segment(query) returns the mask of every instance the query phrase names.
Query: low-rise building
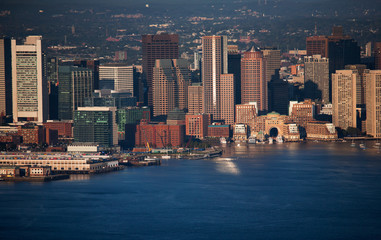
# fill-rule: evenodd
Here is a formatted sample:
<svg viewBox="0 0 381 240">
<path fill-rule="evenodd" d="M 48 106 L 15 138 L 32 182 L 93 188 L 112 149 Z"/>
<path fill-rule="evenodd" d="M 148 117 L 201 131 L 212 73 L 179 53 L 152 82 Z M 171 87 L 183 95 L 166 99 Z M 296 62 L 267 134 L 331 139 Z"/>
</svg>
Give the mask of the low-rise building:
<svg viewBox="0 0 381 240">
<path fill-rule="evenodd" d="M 224 137 L 226 138 L 230 137 L 230 126 L 228 125 L 209 125 L 208 128 L 208 137 L 219 137 L 217 138 Z"/>
<path fill-rule="evenodd" d="M 316 122 L 309 122 L 306 127 L 307 139 L 324 140 L 334 140 L 338 138 L 338 136 L 335 127 L 332 123 L 322 122 L 314 121 Z"/>
</svg>

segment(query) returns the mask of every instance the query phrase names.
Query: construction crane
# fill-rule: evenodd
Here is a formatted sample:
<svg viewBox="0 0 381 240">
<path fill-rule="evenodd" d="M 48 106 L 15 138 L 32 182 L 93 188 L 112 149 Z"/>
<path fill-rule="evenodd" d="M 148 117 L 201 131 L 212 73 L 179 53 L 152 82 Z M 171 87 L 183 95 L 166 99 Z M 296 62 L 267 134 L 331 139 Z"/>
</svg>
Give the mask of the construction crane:
<svg viewBox="0 0 381 240">
<path fill-rule="evenodd" d="M 152 148 L 151 150 L 147 137 L 145 133 L 145 131 L 143 128 L 143 134 L 145 138 L 146 142 L 146 147 L 148 150 L 148 152 L 151 152 Z"/>
</svg>

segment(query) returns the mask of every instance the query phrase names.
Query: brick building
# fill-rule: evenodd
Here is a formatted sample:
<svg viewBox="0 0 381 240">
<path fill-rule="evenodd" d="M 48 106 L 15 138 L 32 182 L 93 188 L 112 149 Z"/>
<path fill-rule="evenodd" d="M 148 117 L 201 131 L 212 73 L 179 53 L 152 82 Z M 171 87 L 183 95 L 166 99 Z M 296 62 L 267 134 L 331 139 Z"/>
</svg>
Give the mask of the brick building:
<svg viewBox="0 0 381 240">
<path fill-rule="evenodd" d="M 209 125 L 208 128 L 208 137 L 230 137 L 230 126 L 228 125 Z"/>
<path fill-rule="evenodd" d="M 73 125 L 73 121 L 72 120 L 64 121 L 57 121 L 49 120 L 45 123 L 43 123 L 43 124 L 47 131 L 50 130 L 57 130 L 58 132 L 58 136 L 63 137 L 71 138 L 73 137 L 73 133 L 72 129 Z"/>
<path fill-rule="evenodd" d="M 186 135 L 189 136 L 193 136 L 197 138 L 202 139 L 208 136 L 208 127 L 211 123 L 211 115 L 209 114 L 199 114 L 195 115 L 191 114 L 187 114 L 186 117 Z"/>
<path fill-rule="evenodd" d="M 159 148 L 174 146 L 180 146 L 186 141 L 184 140 L 185 126 L 183 125 L 168 125 L 162 122 L 156 123 L 150 123 L 146 120 L 142 120 L 140 124 L 136 126 L 135 141 L 136 146 L 140 147 L 145 146 L 149 143 L 150 147 Z"/>
</svg>

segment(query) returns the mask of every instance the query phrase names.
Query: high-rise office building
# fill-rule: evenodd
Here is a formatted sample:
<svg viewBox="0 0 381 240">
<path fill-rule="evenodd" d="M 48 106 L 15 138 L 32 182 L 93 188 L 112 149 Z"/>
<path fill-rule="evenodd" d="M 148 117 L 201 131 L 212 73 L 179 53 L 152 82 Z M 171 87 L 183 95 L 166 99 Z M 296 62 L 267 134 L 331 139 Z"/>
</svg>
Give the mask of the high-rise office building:
<svg viewBox="0 0 381 240">
<path fill-rule="evenodd" d="M 306 38 L 306 44 L 307 56 L 320 55 L 323 57 L 328 57 L 328 38 L 325 36 L 312 36 Z"/>
<path fill-rule="evenodd" d="M 99 89 L 99 67 L 100 63 L 99 60 L 75 60 L 74 62 L 74 66 L 82 67 L 85 68 L 90 69 L 93 73 L 93 89 Z"/>
<path fill-rule="evenodd" d="M 0 118 L 7 116 L 10 118 L 12 115 L 12 77 L 11 44 L 11 38 L 4 38 L 0 40 Z M 0 119 L 1 123 L 2 119 Z"/>
<path fill-rule="evenodd" d="M 58 75 L 59 80 L 58 99 L 58 118 L 62 120 L 73 120 L 73 112 L 79 107 L 85 107 L 85 99 L 92 97 L 93 89 L 93 71 L 89 69 L 80 67 L 72 66 L 59 66 Z"/>
<path fill-rule="evenodd" d="M 228 71 L 227 36 L 204 36 L 202 39 L 202 51 L 203 49 L 202 58 L 202 77 L 204 98 L 203 101 L 204 107 L 203 109 L 205 113 L 212 114 L 213 119 L 220 120 L 221 118 L 221 98 L 224 98 L 221 94 L 220 87 L 220 78 L 221 74 L 227 74 Z"/>
<path fill-rule="evenodd" d="M 200 84 L 202 83 L 193 83 L 192 85 L 188 87 L 188 113 L 194 115 L 199 114 L 204 112 L 203 109 L 203 86 Z"/>
<path fill-rule="evenodd" d="M 375 42 L 374 44 L 373 53 L 375 65 L 375 69 L 378 70 L 380 70 L 381 68 L 381 42 Z"/>
<path fill-rule="evenodd" d="M 143 77 L 146 81 L 148 90 L 147 97 L 147 101 L 148 106 L 153 106 L 153 69 L 155 65 L 155 59 L 179 59 L 179 38 L 177 34 L 159 34 L 157 35 L 142 35 L 142 41 L 143 63 Z"/>
<path fill-rule="evenodd" d="M 366 83 L 365 80 L 363 76 L 366 69 L 366 65 L 358 64 L 356 65 L 347 65 L 346 64 L 345 69 L 350 70 L 356 70 L 358 74 L 357 78 L 356 89 L 356 102 L 358 108 L 360 106 L 358 105 L 363 105 L 367 104 L 365 102 Z"/>
<path fill-rule="evenodd" d="M 74 127 L 73 131 L 74 135 L 74 141 L 76 142 L 97 143 L 103 146 L 110 147 L 118 144 L 118 139 L 116 119 L 116 107 L 79 107 L 74 113 Z"/>
<path fill-rule="evenodd" d="M 268 84 L 268 104 L 269 112 L 274 111 L 279 113 L 282 115 L 287 115 L 288 111 L 289 101 L 289 86 L 288 82 L 283 80 L 279 78 L 279 74 L 278 77 L 273 78 Z"/>
<path fill-rule="evenodd" d="M 44 59 L 46 59 L 45 64 L 45 69 L 49 90 L 48 89 L 49 97 L 49 119 L 52 120 L 57 120 L 58 118 L 58 84 L 59 86 L 58 77 L 58 69 L 59 61 L 57 57 L 51 57 L 47 58 Z"/>
<path fill-rule="evenodd" d="M 230 125 L 234 124 L 235 103 L 235 99 L 234 97 L 235 93 L 234 82 L 234 75 L 232 74 L 221 74 L 220 78 L 220 82 L 221 104 L 221 119 L 225 121 L 225 124 L 230 124 Z"/>
<path fill-rule="evenodd" d="M 242 103 L 257 102 L 258 110 L 263 112 L 267 110 L 267 92 L 266 69 L 266 64 L 262 52 L 253 47 L 246 52 L 245 52 L 241 61 L 241 86 L 242 90 L 241 101 Z"/>
<path fill-rule="evenodd" d="M 349 127 L 357 128 L 356 104 L 357 98 L 357 81 L 360 76 L 357 70 L 337 70 L 336 73 L 332 74 L 332 104 L 333 108 L 332 117 L 333 124 L 337 127 L 339 127 L 346 130 Z"/>
<path fill-rule="evenodd" d="M 11 40 L 12 58 L 12 85 L 13 107 L 13 122 L 26 121 L 30 121 L 45 122 L 48 117 L 48 91 L 46 79 L 43 74 L 43 56 L 41 48 L 41 44 L 42 36 L 28 36 L 23 45 L 16 45 L 16 40 Z"/>
<path fill-rule="evenodd" d="M 365 70 L 364 76 L 366 83 L 366 130 L 367 134 L 380 138 L 381 136 L 381 70 Z"/>
<path fill-rule="evenodd" d="M 329 66 L 330 74 L 338 70 L 344 69 L 344 66 L 350 64 L 360 64 L 360 48 L 357 43 L 349 36 L 343 34 L 343 30 L 341 26 L 334 26 L 332 30 L 332 34 L 329 36 L 319 36 L 307 37 L 306 42 L 307 56 L 319 55 L 323 58 L 329 58 Z"/>
<path fill-rule="evenodd" d="M 279 49 L 275 48 L 263 48 L 265 49 L 261 49 L 263 56 L 266 61 L 265 60 L 266 66 L 266 81 L 269 82 L 275 77 L 276 78 L 278 77 L 279 79 L 279 75 L 277 75 L 278 70 L 280 69 L 281 59 L 281 54 Z"/>
<path fill-rule="evenodd" d="M 233 74 L 234 74 L 234 82 L 235 94 L 234 92 L 235 98 L 235 104 L 240 104 L 241 102 L 241 55 L 238 51 L 238 46 L 234 45 L 228 45 L 228 73 Z"/>
<path fill-rule="evenodd" d="M 189 67 L 187 61 L 183 59 L 157 59 L 155 66 L 153 70 L 153 116 L 166 115 L 175 108 L 180 108 L 178 109 L 184 110 L 188 108 L 188 87 L 191 81 Z"/>
<path fill-rule="evenodd" d="M 319 55 L 309 56 L 304 58 L 305 69 L 304 78 L 304 97 L 310 99 L 316 100 L 320 100 L 324 103 L 328 103 L 330 98 L 329 97 L 330 88 L 329 79 L 329 59 L 323 58 Z"/>
<path fill-rule="evenodd" d="M 103 65 L 99 66 L 99 79 L 100 83 L 103 81 L 112 81 L 113 83 L 113 90 L 126 90 L 132 93 L 133 95 L 134 91 L 134 77 L 136 77 L 136 68 L 133 66 L 118 65 L 112 64 L 114 65 Z"/>
</svg>

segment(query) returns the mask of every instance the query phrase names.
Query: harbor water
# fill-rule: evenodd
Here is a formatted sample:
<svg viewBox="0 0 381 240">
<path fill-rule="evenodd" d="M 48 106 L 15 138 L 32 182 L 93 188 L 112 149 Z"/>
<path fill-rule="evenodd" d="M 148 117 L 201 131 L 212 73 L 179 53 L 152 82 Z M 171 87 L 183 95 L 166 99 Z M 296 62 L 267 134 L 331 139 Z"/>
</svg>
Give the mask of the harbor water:
<svg viewBox="0 0 381 240">
<path fill-rule="evenodd" d="M 289 143 L 268 145 L 230 144 L 223 147 L 224 152 L 221 158 L 198 160 L 184 160 L 178 159 L 162 160 L 161 166 L 127 168 L 121 171 L 97 175 L 82 175 L 72 176 L 70 180 L 57 181 L 46 183 L 0 183 L 0 239 L 193 239 L 377 239 L 381 239 L 381 154 L 379 150 L 371 147 L 370 142 L 366 150 L 350 146 L 351 143 Z"/>
</svg>

